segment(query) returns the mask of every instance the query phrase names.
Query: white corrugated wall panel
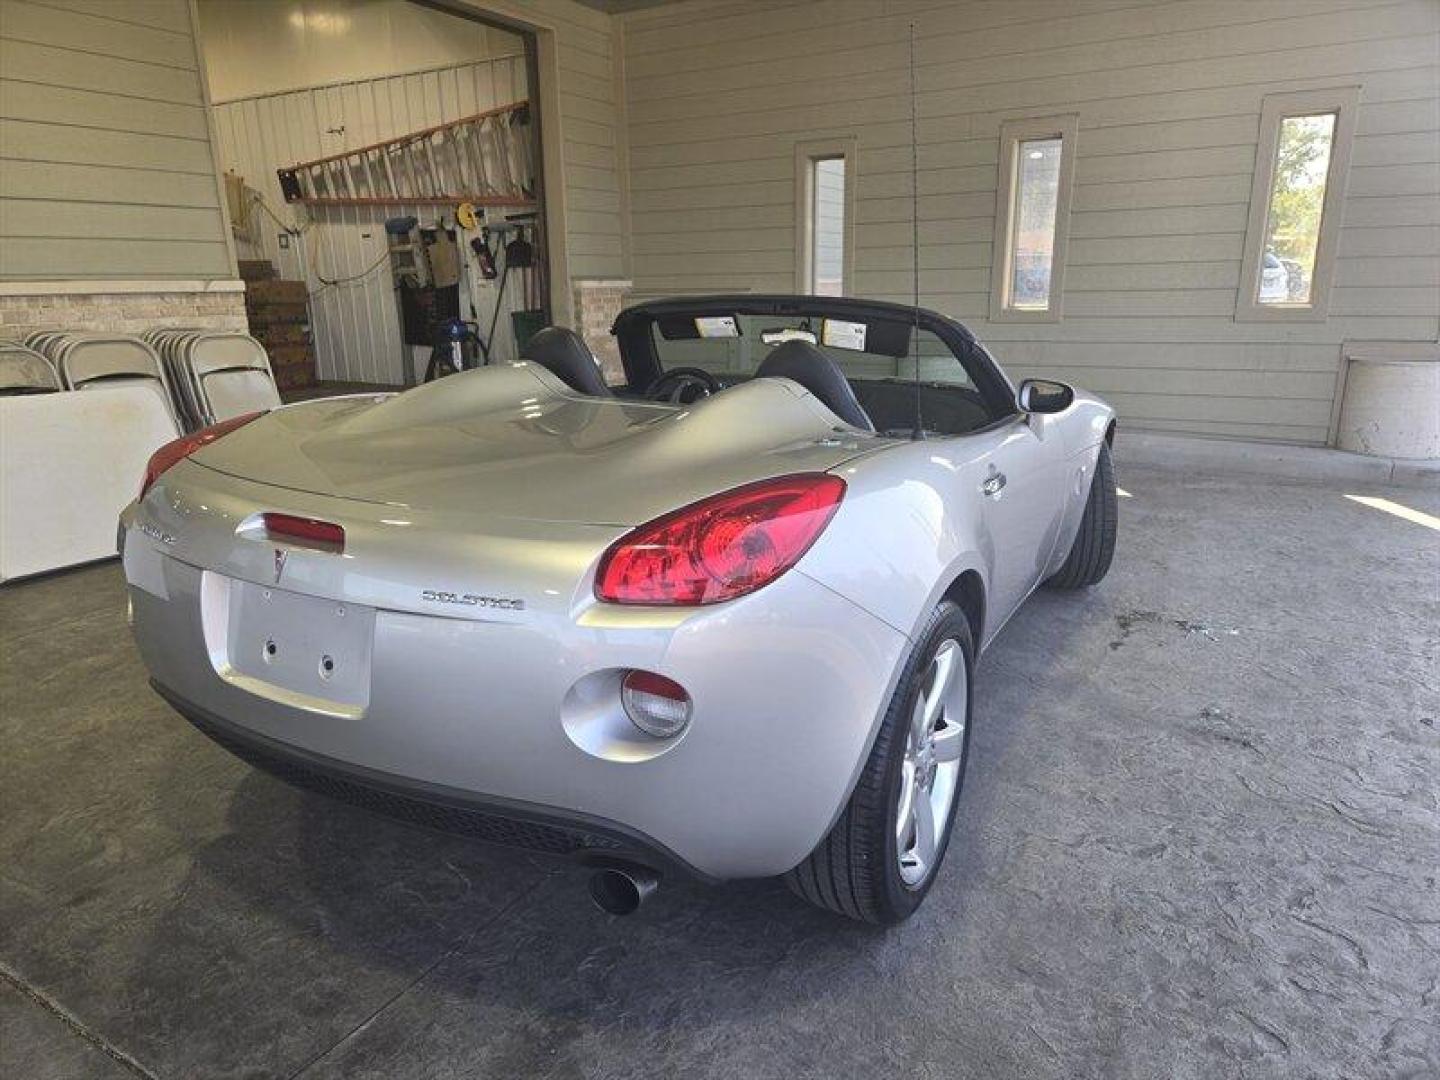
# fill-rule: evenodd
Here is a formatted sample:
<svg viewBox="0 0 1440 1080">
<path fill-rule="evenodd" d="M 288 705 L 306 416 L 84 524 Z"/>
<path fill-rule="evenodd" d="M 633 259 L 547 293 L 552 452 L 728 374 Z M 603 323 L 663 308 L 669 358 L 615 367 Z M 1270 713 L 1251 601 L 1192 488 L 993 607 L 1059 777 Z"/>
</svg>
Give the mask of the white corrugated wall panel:
<svg viewBox="0 0 1440 1080">
<path fill-rule="evenodd" d="M 413 215 L 424 225 L 454 208 L 394 205 L 378 207 L 292 207 L 284 202 L 276 173 L 279 168 L 391 138 L 526 98 L 527 86 L 524 58 L 513 55 L 408 74 L 230 101 L 213 107 L 222 167 L 244 177 L 247 185 L 263 193 L 265 207 L 288 225 L 305 230 L 286 250 L 280 248 L 281 225 L 257 206 L 253 245 L 241 242 L 241 258 L 268 258 L 283 277 L 306 279 L 311 293 L 311 313 L 319 376 L 323 379 L 397 385 L 402 381 L 402 354 L 396 302 L 391 286 L 383 225 L 386 218 Z M 518 281 L 509 282 L 493 345 L 498 357 L 514 356 L 508 312 L 520 307 Z M 479 285 L 472 291 L 484 329 L 494 308 L 495 285 Z M 339 281 L 360 275 L 360 280 L 327 287 L 322 280 Z M 471 315 L 462 289 L 462 317 Z M 467 250 L 467 272 L 475 269 Z M 417 349 L 411 360 L 424 363 Z"/>
</svg>

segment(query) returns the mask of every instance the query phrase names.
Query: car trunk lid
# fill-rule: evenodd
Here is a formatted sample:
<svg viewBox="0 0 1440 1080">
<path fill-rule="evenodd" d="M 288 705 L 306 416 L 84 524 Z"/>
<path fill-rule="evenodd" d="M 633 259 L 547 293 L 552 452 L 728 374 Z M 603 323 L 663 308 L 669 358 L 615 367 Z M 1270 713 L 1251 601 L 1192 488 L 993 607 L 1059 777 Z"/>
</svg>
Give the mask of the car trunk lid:
<svg viewBox="0 0 1440 1080">
<path fill-rule="evenodd" d="M 880 441 L 844 427 L 805 390 L 787 380 L 759 379 L 687 407 L 576 395 L 533 364 L 483 369 L 451 377 L 399 396 L 369 395 L 317 401 L 280 409 L 196 453 L 193 462 L 232 476 L 280 488 L 423 511 L 538 521 L 633 525 L 731 486 L 788 473 L 829 470 Z"/>
</svg>

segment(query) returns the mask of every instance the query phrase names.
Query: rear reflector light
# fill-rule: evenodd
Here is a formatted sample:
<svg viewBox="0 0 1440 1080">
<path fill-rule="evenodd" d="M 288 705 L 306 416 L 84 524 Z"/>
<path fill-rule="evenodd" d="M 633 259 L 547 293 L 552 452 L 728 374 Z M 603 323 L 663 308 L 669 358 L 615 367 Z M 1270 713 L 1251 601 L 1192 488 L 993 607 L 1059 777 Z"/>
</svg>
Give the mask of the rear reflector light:
<svg viewBox="0 0 1440 1080">
<path fill-rule="evenodd" d="M 328 550 L 343 551 L 345 534 L 342 526 L 328 522 L 285 514 L 268 512 L 261 515 L 267 539 L 322 547 Z"/>
<path fill-rule="evenodd" d="M 651 672 L 635 670 L 628 673 L 622 684 L 622 703 L 627 715 L 635 726 L 645 733 L 658 738 L 671 738 L 683 731 L 688 724 L 691 712 L 691 700 L 685 689 L 671 679 Z"/>
<path fill-rule="evenodd" d="M 596 598 L 606 602 L 641 605 L 699 605 L 717 603 L 753 592 L 778 578 L 804 555 L 832 518 L 845 492 L 845 481 L 825 473 L 793 475 L 748 485 L 717 495 L 652 521 L 621 538 L 603 555 L 596 574 Z"/>
<path fill-rule="evenodd" d="M 263 415 L 263 412 L 253 412 L 225 420 L 167 443 L 154 452 L 147 463 L 139 495 L 142 500 L 162 473 L 216 440 Z"/>
</svg>

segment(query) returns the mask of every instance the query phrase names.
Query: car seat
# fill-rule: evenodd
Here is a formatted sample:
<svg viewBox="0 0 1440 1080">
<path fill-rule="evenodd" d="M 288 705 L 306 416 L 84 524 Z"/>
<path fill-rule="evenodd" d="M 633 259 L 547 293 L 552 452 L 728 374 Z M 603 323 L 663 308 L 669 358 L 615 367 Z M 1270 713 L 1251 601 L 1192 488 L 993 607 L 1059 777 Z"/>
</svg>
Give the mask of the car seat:
<svg viewBox="0 0 1440 1080">
<path fill-rule="evenodd" d="M 575 331 L 552 325 L 535 333 L 520 351 L 521 359 L 538 364 L 554 374 L 573 390 L 585 395 L 601 397 L 614 397 L 613 392 L 606 383 L 598 360 Z"/>
<path fill-rule="evenodd" d="M 755 373 L 756 378 L 773 377 L 790 379 L 803 387 L 847 424 L 865 431 L 875 431 L 874 425 L 860 404 L 852 387 L 835 361 L 814 345 L 806 341 L 797 339 L 785 342 L 771 351 L 760 364 Z"/>
</svg>

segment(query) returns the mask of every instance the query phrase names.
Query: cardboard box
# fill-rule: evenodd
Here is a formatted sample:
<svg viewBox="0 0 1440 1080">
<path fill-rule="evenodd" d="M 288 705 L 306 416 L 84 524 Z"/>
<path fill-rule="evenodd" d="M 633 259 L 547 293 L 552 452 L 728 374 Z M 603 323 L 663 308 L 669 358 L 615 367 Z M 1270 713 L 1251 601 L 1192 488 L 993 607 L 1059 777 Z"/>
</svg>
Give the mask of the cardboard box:
<svg viewBox="0 0 1440 1080">
<path fill-rule="evenodd" d="M 304 305 L 308 299 L 308 288 L 304 281 L 277 280 L 263 280 L 246 283 L 246 305 L 285 304 L 295 304 Z"/>
<path fill-rule="evenodd" d="M 266 349 L 268 354 L 272 368 L 290 367 L 301 365 L 315 366 L 315 360 L 307 344 L 280 346 Z"/>
<path fill-rule="evenodd" d="M 260 304 L 252 306 L 247 304 L 247 312 L 248 320 L 252 328 L 281 324 L 308 324 L 308 310 L 304 304 Z"/>
<path fill-rule="evenodd" d="M 314 369 L 303 365 L 293 365 L 285 367 L 275 367 L 274 372 L 276 385 L 281 391 L 285 390 L 308 387 L 315 385 L 316 381 Z"/>
</svg>

